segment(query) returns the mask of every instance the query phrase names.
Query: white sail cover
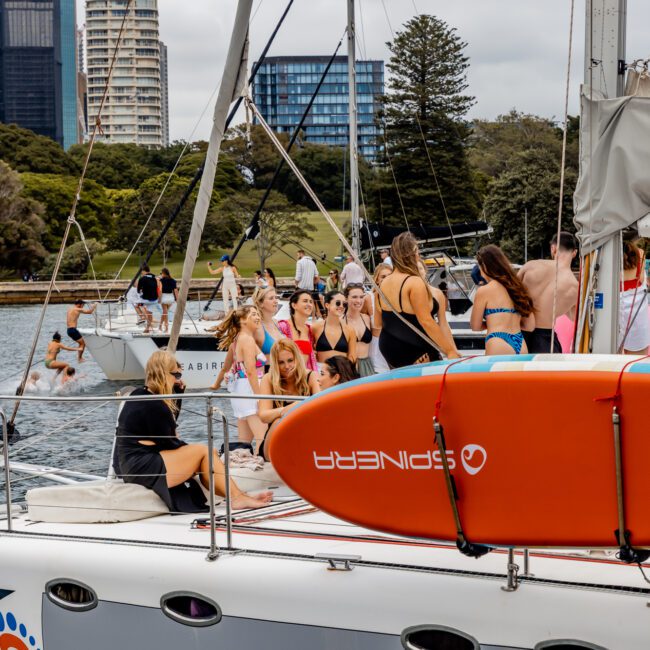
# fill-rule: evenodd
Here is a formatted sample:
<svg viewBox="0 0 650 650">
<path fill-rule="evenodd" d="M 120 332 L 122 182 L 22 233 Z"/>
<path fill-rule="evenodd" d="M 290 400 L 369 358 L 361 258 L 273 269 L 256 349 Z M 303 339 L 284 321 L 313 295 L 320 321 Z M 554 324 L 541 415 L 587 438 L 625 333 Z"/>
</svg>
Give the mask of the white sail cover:
<svg viewBox="0 0 650 650">
<path fill-rule="evenodd" d="M 589 88 L 583 88 L 581 103 L 581 127 L 580 174 L 574 197 L 575 224 L 583 255 L 589 253 L 609 240 L 613 234 L 632 225 L 650 213 L 650 98 L 636 96 L 605 99 L 599 93 L 593 92 L 593 100 L 589 96 Z M 593 134 L 589 132 L 592 118 L 594 123 Z"/>
</svg>

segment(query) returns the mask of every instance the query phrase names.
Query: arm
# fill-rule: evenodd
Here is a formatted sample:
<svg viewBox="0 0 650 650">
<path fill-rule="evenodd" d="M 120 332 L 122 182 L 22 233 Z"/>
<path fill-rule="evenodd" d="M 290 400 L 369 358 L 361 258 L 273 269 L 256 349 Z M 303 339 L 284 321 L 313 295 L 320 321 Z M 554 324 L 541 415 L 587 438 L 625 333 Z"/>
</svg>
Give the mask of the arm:
<svg viewBox="0 0 650 650">
<path fill-rule="evenodd" d="M 94 303 L 92 307 L 90 309 L 84 310 L 85 309 L 80 310 L 80 313 L 87 314 L 91 314 L 95 311 L 97 307 L 97 303 Z"/>
<path fill-rule="evenodd" d="M 176 286 L 173 291 L 174 298 L 177 302 L 178 298 L 178 293 L 179 295 L 178 289 Z"/>
<path fill-rule="evenodd" d="M 69 347 L 65 345 L 61 344 L 59 344 L 59 349 L 60 349 L 73 352 L 77 352 L 78 350 L 78 348 Z"/>
<path fill-rule="evenodd" d="M 381 307 L 379 300 L 379 294 L 375 294 L 374 298 L 375 304 L 373 319 L 373 327 L 372 332 L 373 336 L 378 337 L 380 333 L 383 326 L 383 319 Z"/>
<path fill-rule="evenodd" d="M 438 320 L 441 331 L 449 346 L 453 348 L 456 352 L 456 356 L 459 356 L 452 333 L 446 318 L 447 301 L 443 292 L 432 286 L 431 291 L 433 296 L 439 304 L 438 316 Z"/>
<path fill-rule="evenodd" d="M 471 314 L 470 319 L 470 326 L 473 331 L 481 331 L 487 327 L 484 319 L 484 313 L 487 301 L 487 287 L 479 287 L 476 292 Z"/>
<path fill-rule="evenodd" d="M 239 279 L 241 277 L 239 272 L 236 266 L 233 265 L 231 268 L 232 268 L 234 276 Z"/>
<path fill-rule="evenodd" d="M 371 308 L 373 298 L 371 293 L 367 293 L 364 297 L 363 305 L 361 311 L 362 314 L 365 314 L 372 318 L 372 306 Z"/>
<path fill-rule="evenodd" d="M 243 340 L 239 340 L 237 347 L 241 357 L 243 359 L 243 363 L 251 388 L 255 394 L 259 394 L 260 390 L 259 380 L 257 376 L 256 358 L 257 350 L 257 345 L 252 337 L 246 336 Z"/>
<path fill-rule="evenodd" d="M 409 299 L 417 319 L 420 324 L 426 333 L 448 358 L 455 358 L 459 355 L 454 345 L 450 346 L 440 327 L 431 315 L 429 286 L 422 281 L 414 282 L 410 279 L 406 284 L 412 286 L 408 287 L 408 293 Z"/>
<path fill-rule="evenodd" d="M 224 378 L 227 372 L 229 371 L 233 364 L 234 358 L 234 350 L 232 344 L 228 349 L 224 363 L 215 381 L 210 388 L 213 390 L 217 390 L 220 388 Z"/>
<path fill-rule="evenodd" d="M 212 266 L 208 265 L 207 267 L 210 274 L 213 275 L 217 275 L 221 273 L 222 271 L 222 267 L 221 267 L 214 269 L 213 270 Z"/>
<path fill-rule="evenodd" d="M 356 349 L 357 343 L 357 336 L 355 331 L 348 325 L 344 325 L 344 329 L 347 341 L 348 341 L 348 352 L 346 356 L 352 363 L 356 363 L 357 359 L 357 353 Z"/>
<path fill-rule="evenodd" d="M 319 393 L 321 390 L 317 372 L 313 371 L 309 375 L 309 384 L 310 394 L 313 395 Z"/>
<path fill-rule="evenodd" d="M 302 260 L 297 261 L 295 279 L 295 284 L 298 285 L 302 279 L 303 271 L 303 267 Z"/>
<path fill-rule="evenodd" d="M 261 421 L 267 424 L 270 424 L 283 415 L 287 407 L 280 407 L 274 408 L 273 400 L 269 399 L 260 399 L 258 405 L 258 415 Z M 270 376 L 267 374 L 262 378 L 260 386 L 260 392 L 266 394 L 272 394 L 272 390 Z"/>
</svg>

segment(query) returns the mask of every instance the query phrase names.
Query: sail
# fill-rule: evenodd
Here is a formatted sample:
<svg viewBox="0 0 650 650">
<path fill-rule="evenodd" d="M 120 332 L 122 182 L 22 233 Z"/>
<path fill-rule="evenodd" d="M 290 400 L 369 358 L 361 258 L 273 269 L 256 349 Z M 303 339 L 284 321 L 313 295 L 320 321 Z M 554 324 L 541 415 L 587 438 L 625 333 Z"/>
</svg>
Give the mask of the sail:
<svg viewBox="0 0 650 650">
<path fill-rule="evenodd" d="M 227 114 L 230 105 L 244 91 L 247 77 L 246 73 L 248 53 L 248 29 L 252 0 L 239 0 L 224 72 L 214 110 L 213 123 L 206 160 L 201 181 L 190 234 L 188 240 L 176 310 L 171 330 L 168 347 L 171 352 L 175 353 L 188 295 L 190 282 L 199 250 L 200 243 L 210 203 L 221 144 L 223 139 Z"/>
<path fill-rule="evenodd" d="M 583 255 L 600 247 L 619 231 L 632 225 L 650 213 L 650 146 L 650 98 L 633 96 L 605 99 L 599 93 L 593 92 L 593 100 L 589 96 L 589 88 L 583 87 L 582 97 L 581 122 L 580 174 L 574 197 L 574 220 Z M 595 127 L 590 133 L 592 120 Z"/>
</svg>

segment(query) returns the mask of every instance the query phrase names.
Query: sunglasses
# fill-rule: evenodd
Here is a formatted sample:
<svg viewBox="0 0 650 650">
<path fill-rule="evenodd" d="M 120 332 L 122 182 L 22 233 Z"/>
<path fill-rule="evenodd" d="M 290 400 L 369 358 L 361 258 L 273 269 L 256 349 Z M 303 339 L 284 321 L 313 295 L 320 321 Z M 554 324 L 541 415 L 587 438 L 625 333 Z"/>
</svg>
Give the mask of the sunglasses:
<svg viewBox="0 0 650 650">
<path fill-rule="evenodd" d="M 180 380 L 182 376 L 182 372 L 181 371 L 178 371 L 170 373 L 175 379 Z"/>
<path fill-rule="evenodd" d="M 363 284 L 361 283 L 349 283 L 347 286 L 348 289 L 363 289 Z"/>
<path fill-rule="evenodd" d="M 335 272 L 334 271 L 330 271 L 329 274 L 330 275 L 335 275 Z"/>
<path fill-rule="evenodd" d="M 337 301 L 333 301 L 334 306 L 336 307 L 347 306 L 347 302 L 346 301 L 336 300 Z"/>
</svg>

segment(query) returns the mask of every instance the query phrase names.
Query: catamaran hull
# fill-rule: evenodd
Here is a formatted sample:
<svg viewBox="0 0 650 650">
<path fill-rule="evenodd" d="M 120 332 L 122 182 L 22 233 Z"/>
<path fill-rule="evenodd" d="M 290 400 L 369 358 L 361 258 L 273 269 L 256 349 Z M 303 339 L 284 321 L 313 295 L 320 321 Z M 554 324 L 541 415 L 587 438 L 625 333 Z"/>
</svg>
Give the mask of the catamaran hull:
<svg viewBox="0 0 650 650">
<path fill-rule="evenodd" d="M 647 595 L 579 584 L 527 583 L 511 594 L 502 590 L 503 576 L 480 575 L 481 561 L 471 564 L 475 570 L 451 572 L 423 566 L 406 567 L 377 562 L 355 567 L 352 571 L 327 571 L 327 564 L 308 556 L 285 553 L 223 553 L 215 562 L 206 562 L 205 549 L 160 547 L 152 544 L 90 542 L 58 537 L 3 534 L 0 540 L 0 644 L 1 648 L 63 650 L 104 650 L 146 648 L 172 650 L 180 648 L 237 650 L 303 648 L 318 650 L 398 650 L 404 647 L 399 637 L 409 628 L 426 625 L 450 627 L 476 639 L 483 650 L 530 650 L 551 639 L 576 639 L 586 644 L 560 647 L 647 650 L 649 637 Z M 160 608 L 164 595 L 185 590 L 214 600 L 223 614 L 219 623 L 205 627 L 194 627 L 169 619 Z M 87 611 L 74 611 L 51 601 L 45 593 L 48 581 L 72 578 L 90 587 L 98 597 L 98 605 Z M 342 544 L 340 550 L 372 555 L 367 543 Z"/>
<path fill-rule="evenodd" d="M 127 339 L 122 336 L 99 330 L 83 330 L 82 334 L 87 347 L 87 350 L 98 364 L 108 379 L 117 381 L 140 380 L 144 379 L 144 368 L 129 348 Z"/>
</svg>

